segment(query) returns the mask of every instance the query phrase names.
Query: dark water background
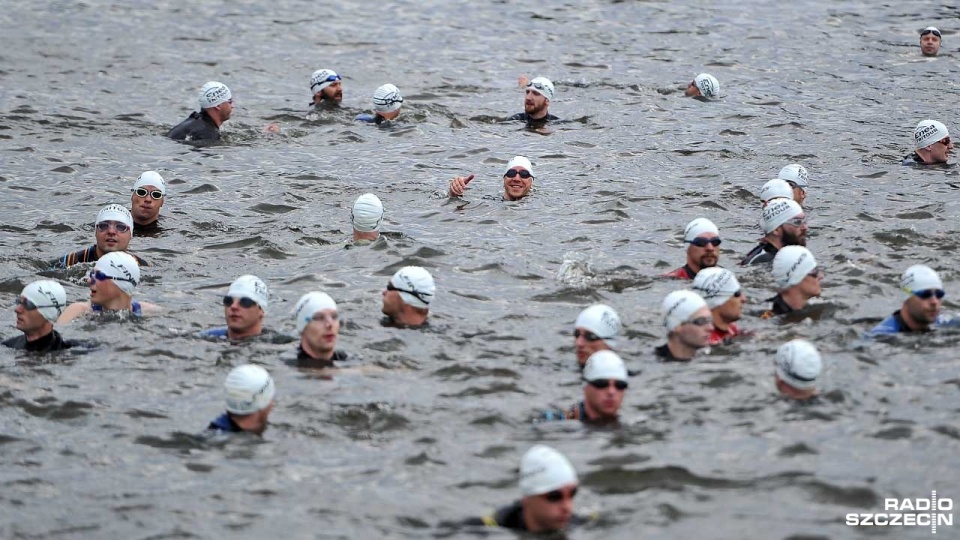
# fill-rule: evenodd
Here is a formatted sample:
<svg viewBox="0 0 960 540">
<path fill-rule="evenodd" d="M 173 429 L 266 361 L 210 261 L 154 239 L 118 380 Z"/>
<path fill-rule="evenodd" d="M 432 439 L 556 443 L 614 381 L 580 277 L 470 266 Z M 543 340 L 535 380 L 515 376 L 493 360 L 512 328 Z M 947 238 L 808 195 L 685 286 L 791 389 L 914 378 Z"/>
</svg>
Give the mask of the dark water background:
<svg viewBox="0 0 960 540">
<path fill-rule="evenodd" d="M 401 2 L 34 2 L 7 0 L 0 11 L 0 294 L 7 307 L 52 258 L 91 243 L 91 222 L 101 205 L 129 201 L 129 187 L 142 170 L 157 169 L 169 183 L 162 237 L 133 240 L 130 249 L 151 261 L 138 297 L 164 305 L 165 314 L 137 323 L 73 323 L 63 333 L 105 344 L 92 354 L 36 358 L 0 351 L 0 538 L 407 538 L 440 535 L 439 521 L 477 515 L 515 498 L 518 457 L 536 441 L 551 444 L 570 457 L 581 475 L 580 509 L 601 509 L 602 520 L 571 535 L 576 538 L 926 538 L 928 528 L 858 530 L 843 525 L 845 513 L 881 511 L 885 497 L 960 497 L 960 383 L 956 331 L 863 345 L 857 335 L 900 305 L 895 279 L 908 265 L 923 261 L 939 271 L 948 289 L 946 309 L 957 312 L 958 174 L 953 166 L 916 170 L 899 166 L 918 120 L 934 117 L 958 132 L 957 8 L 931 2 Z M 659 301 L 679 284 L 652 278 L 683 262 L 682 227 L 698 215 L 717 222 L 724 238 L 722 264 L 732 265 L 759 237 L 756 192 L 791 161 L 810 170 L 811 249 L 827 272 L 822 301 L 831 307 L 820 320 L 786 327 L 748 317 L 743 321 L 759 338 L 707 354 L 688 366 L 656 364 L 650 351 L 663 340 Z M 323 377 L 285 365 L 292 343 L 223 344 L 197 340 L 191 334 L 223 322 L 218 301 L 233 278 L 248 272 L 265 278 L 272 291 L 268 327 L 292 335 L 291 306 L 302 293 L 319 288 L 336 298 L 344 321 L 340 344 L 377 370 Z M 580 392 L 570 334 L 578 310 L 600 300 L 617 308 L 626 326 L 621 353 L 638 375 L 627 392 L 623 430 L 593 431 L 566 424 L 531 427 L 534 411 L 575 402 Z M 277 380 L 278 404 L 264 440 L 205 447 L 188 438 L 222 410 L 221 383 L 231 365 L 263 363 Z M 407 263 L 427 266 L 439 283 L 430 331 L 401 331 L 379 325 L 380 291 L 391 273 Z M 772 355 L 779 344 L 798 335 L 815 340 L 825 359 L 821 403 L 801 408 L 777 399 L 772 384 Z M 229 84 L 237 104 L 222 145 L 197 151 L 161 137 L 194 107 L 198 87 L 209 79 Z M 539 134 L 497 120 L 522 109 L 520 74 L 549 76 L 558 90 L 550 111 L 568 121 Z M 367 190 L 377 193 L 387 209 L 384 230 L 403 234 L 365 248 L 347 249 L 350 204 Z M 354 124 L 376 86 L 397 84 L 407 98 L 401 120 L 392 130 Z M 344 75 L 344 112 L 307 117 L 309 75 L 324 66 Z M 534 196 L 515 204 L 496 201 L 503 165 L 515 153 L 530 156 L 538 172 Z M 723 99 L 708 103 L 682 98 L 682 86 L 703 70 L 720 79 Z M 773 293 L 766 269 L 737 270 L 755 313 Z M 476 172 L 465 207 L 436 196 L 452 175 Z M 917 32 L 931 23 L 944 30 L 944 49 L 937 59 L 920 58 Z M 85 298 L 77 269 L 59 274 L 72 301 Z M 271 121 L 282 126 L 279 136 L 262 132 Z M 17 334 L 9 312 L 3 337 Z"/>
</svg>

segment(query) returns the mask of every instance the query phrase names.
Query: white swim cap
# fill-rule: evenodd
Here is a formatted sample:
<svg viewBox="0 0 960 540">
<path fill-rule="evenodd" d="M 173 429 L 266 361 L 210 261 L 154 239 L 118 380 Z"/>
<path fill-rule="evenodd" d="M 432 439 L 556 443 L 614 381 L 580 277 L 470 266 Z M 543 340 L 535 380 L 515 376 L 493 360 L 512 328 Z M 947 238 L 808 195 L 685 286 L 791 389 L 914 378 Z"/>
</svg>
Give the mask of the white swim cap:
<svg viewBox="0 0 960 540">
<path fill-rule="evenodd" d="M 929 26 L 921 30 L 921 36 L 926 34 L 927 33 L 935 33 L 936 35 L 942 39 L 942 35 L 940 31 L 936 27 L 932 26 Z"/>
<path fill-rule="evenodd" d="M 587 381 L 591 381 L 601 379 L 612 379 L 622 381 L 628 381 L 628 373 L 624 363 L 620 356 L 613 351 L 605 350 L 594 352 L 588 359 L 583 370 L 583 378 Z"/>
<path fill-rule="evenodd" d="M 703 298 L 693 291 L 684 289 L 672 292 L 665 298 L 662 304 L 662 310 L 664 318 L 664 323 L 667 330 L 672 331 L 679 326 L 689 320 L 692 315 L 702 308 L 709 307 Z"/>
<path fill-rule="evenodd" d="M 925 148 L 949 136 L 949 132 L 944 124 L 938 121 L 928 119 L 919 122 L 914 132 L 914 136 L 917 149 Z"/>
<path fill-rule="evenodd" d="M 313 72 L 310 86 L 312 92 L 315 93 L 320 92 L 334 83 L 341 80 L 341 78 L 335 71 L 328 69 L 320 69 Z"/>
<path fill-rule="evenodd" d="M 711 233 L 719 235 L 719 231 L 716 225 L 708 219 L 704 218 L 698 218 L 688 223 L 684 231 L 684 239 L 686 242 L 690 242 L 694 240 L 703 233 Z"/>
<path fill-rule="evenodd" d="M 943 284 L 937 273 L 931 267 L 924 265 L 913 265 L 906 270 L 902 275 L 900 281 L 900 287 L 905 293 L 910 294 L 921 291 L 933 289 L 943 289 Z"/>
<path fill-rule="evenodd" d="M 231 413 L 241 415 L 249 415 L 262 410 L 269 406 L 275 395 L 275 386 L 272 377 L 263 367 L 251 364 L 246 364 L 234 368 L 230 371 L 225 381 L 224 386 L 226 405 L 226 410 Z"/>
<path fill-rule="evenodd" d="M 267 310 L 269 301 L 269 292 L 266 284 L 259 277 L 252 275 L 242 275 L 232 282 L 226 295 L 235 298 L 248 298 L 257 303 L 259 307 L 265 311 Z"/>
<path fill-rule="evenodd" d="M 779 198 L 793 199 L 793 191 L 789 184 L 784 180 L 778 178 L 770 180 L 764 184 L 760 191 L 760 197 L 763 204 L 767 204 L 771 200 Z"/>
<path fill-rule="evenodd" d="M 117 204 L 111 204 L 102 208 L 98 213 L 95 224 L 107 221 L 113 221 L 126 224 L 132 230 L 134 225 L 132 216 L 129 210 L 124 206 Z"/>
<path fill-rule="evenodd" d="M 537 77 L 527 83 L 526 88 L 535 92 L 545 97 L 549 101 L 553 101 L 555 90 L 553 83 L 545 77 Z"/>
<path fill-rule="evenodd" d="M 805 191 L 808 186 L 808 172 L 801 164 L 790 164 L 783 167 L 778 174 L 778 178 L 785 181 L 794 183 Z"/>
<path fill-rule="evenodd" d="M 317 312 L 327 309 L 337 310 L 337 306 L 334 300 L 326 293 L 317 291 L 304 294 L 298 301 L 294 309 L 294 317 L 298 334 L 302 334 L 304 329 L 311 321 Z"/>
<path fill-rule="evenodd" d="M 165 195 L 166 189 L 164 180 L 158 172 L 154 171 L 146 171 L 140 175 L 132 188 L 132 191 L 145 186 L 153 186 L 163 194 Z"/>
<path fill-rule="evenodd" d="M 764 233 L 771 233 L 791 219 L 804 213 L 802 207 L 792 199 L 772 199 L 762 210 L 761 227 Z"/>
<path fill-rule="evenodd" d="M 694 80 L 694 84 L 700 91 L 703 96 L 710 98 L 719 96 L 720 86 L 719 81 L 713 76 L 706 73 L 701 73 L 696 76 Z"/>
<path fill-rule="evenodd" d="M 732 271 L 718 267 L 703 268 L 698 272 L 692 283 L 692 290 L 701 296 L 706 302 L 709 308 L 713 309 L 722 305 L 736 293 L 741 290 L 741 286 Z"/>
<path fill-rule="evenodd" d="M 403 98 L 398 88 L 392 84 L 384 84 L 376 89 L 373 98 L 373 102 L 374 110 L 378 112 L 389 113 L 400 109 L 403 102 Z"/>
<path fill-rule="evenodd" d="M 534 171 L 531 162 L 526 157 L 522 156 L 516 156 L 509 160 L 505 171 L 508 171 L 518 166 L 524 168 L 529 172 L 531 176 L 535 177 Z"/>
<path fill-rule="evenodd" d="M 228 87 L 222 83 L 214 81 L 210 81 L 203 85 L 199 92 L 199 105 L 201 109 L 211 108 L 219 105 L 232 99 L 232 95 Z"/>
<path fill-rule="evenodd" d="M 41 280 L 30 283 L 26 286 L 21 293 L 22 296 L 30 301 L 37 306 L 40 313 L 44 318 L 51 322 L 55 322 L 62 313 L 66 305 L 66 294 L 64 289 L 58 282 L 50 280 Z"/>
<path fill-rule="evenodd" d="M 95 262 L 95 270 L 99 271 L 113 278 L 112 281 L 124 292 L 129 295 L 133 294 L 136 286 L 139 284 L 141 276 L 139 265 L 136 259 L 131 255 L 125 252 L 109 252 Z"/>
<path fill-rule="evenodd" d="M 779 291 L 798 284 L 812 271 L 817 267 L 817 263 L 812 253 L 806 247 L 793 245 L 781 248 L 775 255 L 772 266 L 772 275 Z"/>
<path fill-rule="evenodd" d="M 376 231 L 379 227 L 383 218 L 384 210 L 380 199 L 375 195 L 371 193 L 366 193 L 357 198 L 352 208 L 351 217 L 353 228 L 361 232 L 369 232 Z"/>
<path fill-rule="evenodd" d="M 621 322 L 619 317 L 615 310 L 606 305 L 600 304 L 595 304 L 581 311 L 575 322 L 575 328 L 583 328 L 599 337 L 610 347 L 616 347 L 616 340 L 621 328 Z"/>
<path fill-rule="evenodd" d="M 523 496 L 541 495 L 568 485 L 578 483 L 577 475 L 570 461 L 559 452 L 546 445 L 536 445 L 526 452 L 521 461 L 519 485 Z"/>
<path fill-rule="evenodd" d="M 390 282 L 397 290 L 403 302 L 414 307 L 427 309 L 434 297 L 435 291 L 435 285 L 433 277 L 426 269 L 416 266 L 408 266 L 400 269 L 392 276 Z"/>
<path fill-rule="evenodd" d="M 816 385 L 816 380 L 822 369 L 822 362 L 820 354 L 812 343 L 803 339 L 795 339 L 782 345 L 778 348 L 774 363 L 777 376 L 784 382 L 794 388 L 801 390 L 813 389 Z"/>
</svg>

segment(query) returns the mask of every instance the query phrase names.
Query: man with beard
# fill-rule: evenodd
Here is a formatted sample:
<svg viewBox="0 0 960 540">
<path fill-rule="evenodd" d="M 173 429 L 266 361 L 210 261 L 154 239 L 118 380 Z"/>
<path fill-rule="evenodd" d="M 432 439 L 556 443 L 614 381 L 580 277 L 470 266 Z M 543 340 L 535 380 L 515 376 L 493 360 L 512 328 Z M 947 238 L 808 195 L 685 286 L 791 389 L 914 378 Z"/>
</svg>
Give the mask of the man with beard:
<svg viewBox="0 0 960 540">
<path fill-rule="evenodd" d="M 16 327 L 23 334 L 4 341 L 2 345 L 15 349 L 36 352 L 46 352 L 67 349 L 73 346 L 71 342 L 64 340 L 53 326 L 66 307 L 66 292 L 58 282 L 47 280 L 40 280 L 29 284 L 22 291 L 14 309 L 16 316 Z"/>
<path fill-rule="evenodd" d="M 109 253 L 126 251 L 133 236 L 133 218 L 129 210 L 118 204 L 111 204 L 102 208 L 98 213 L 95 224 L 95 244 L 87 248 L 66 254 L 53 263 L 53 268 L 58 269 L 67 268 L 76 264 L 94 262 Z M 134 256 L 140 266 L 146 266 L 145 262 L 138 257 Z"/>
<path fill-rule="evenodd" d="M 915 332 L 919 333 L 931 331 L 934 327 L 945 324 L 947 320 L 941 317 L 940 312 L 945 294 L 942 281 L 933 269 L 925 265 L 913 265 L 904 272 L 900 279 L 900 287 L 907 296 L 901 307 L 869 332 L 870 336 Z"/>
<path fill-rule="evenodd" d="M 706 302 L 711 311 L 711 315 L 714 329 L 709 338 L 709 345 L 728 344 L 734 338 L 741 335 L 741 331 L 736 323 L 741 317 L 743 304 L 746 300 L 739 283 L 734 274 L 729 270 L 717 267 L 705 269 L 698 273 L 692 284 L 692 290 L 701 296 Z"/>
<path fill-rule="evenodd" d="M 146 171 L 139 176 L 132 189 L 131 204 L 131 213 L 134 224 L 134 235 L 139 236 L 155 234 L 160 231 L 159 218 L 160 211 L 164 203 L 165 191 L 165 182 L 161 175 L 155 171 Z"/>
<path fill-rule="evenodd" d="M 914 132 L 915 145 L 916 149 L 914 153 L 905 157 L 902 163 L 904 165 L 922 165 L 946 163 L 954 146 L 945 125 L 938 121 L 928 119 L 919 122 Z"/>
<path fill-rule="evenodd" d="M 233 368 L 229 373 L 224 384 L 226 411 L 210 423 L 206 435 L 213 436 L 245 432 L 261 436 L 268 427 L 268 418 L 274 407 L 275 385 L 271 376 L 263 367 L 252 364 L 246 364 Z"/>
<path fill-rule="evenodd" d="M 342 100 L 342 89 L 341 76 L 334 71 L 329 69 L 320 69 L 312 73 L 310 87 L 313 94 L 312 106 L 330 108 L 339 106 Z"/>
<path fill-rule="evenodd" d="M 509 119 L 527 122 L 527 124 L 540 125 L 544 124 L 548 121 L 555 121 L 560 119 L 549 113 L 549 105 L 554 96 L 555 91 L 553 83 L 545 77 L 537 77 L 530 81 L 524 76 L 520 76 L 519 85 L 525 89 L 524 112 L 516 114 Z"/>
<path fill-rule="evenodd" d="M 514 201 L 522 199 L 530 193 L 535 178 L 533 172 L 531 163 L 525 156 L 515 156 L 508 162 L 506 171 L 503 177 L 503 184 L 504 190 L 503 199 L 507 201 Z M 475 174 L 455 177 L 449 182 L 448 197 L 462 197 L 468 185 L 474 178 Z"/>
<path fill-rule="evenodd" d="M 787 246 L 777 252 L 772 265 L 772 275 L 779 292 L 774 298 L 771 310 L 764 313 L 761 318 L 769 318 L 775 316 L 788 314 L 805 308 L 811 298 L 818 297 L 821 293 L 821 281 L 824 275 L 817 267 L 817 263 L 813 255 L 807 248 L 800 246 Z"/>
<path fill-rule="evenodd" d="M 297 331 L 300 335 L 300 342 L 297 359 L 299 365 L 303 367 L 334 367 L 334 362 L 346 360 L 347 356 L 344 352 L 336 350 L 340 324 L 336 303 L 328 294 L 317 291 L 304 294 L 298 301 L 294 309 L 294 315 Z"/>
<path fill-rule="evenodd" d="M 780 198 L 771 200 L 762 210 L 761 227 L 765 234 L 758 245 L 749 252 L 739 264 L 743 266 L 769 262 L 773 260 L 778 250 L 786 246 L 794 245 L 805 246 L 808 228 L 805 214 L 799 204 L 792 200 Z"/>
<path fill-rule="evenodd" d="M 426 325 L 429 314 L 429 307 L 434 298 L 436 286 L 433 277 L 426 269 L 416 266 L 408 266 L 400 269 L 392 276 L 382 294 L 382 313 L 386 315 L 388 324 L 396 326 L 414 328 Z"/>
<path fill-rule="evenodd" d="M 686 255 L 686 265 L 666 274 L 664 277 L 693 280 L 701 269 L 717 266 L 719 258 L 719 246 L 721 242 L 718 229 L 713 222 L 705 218 L 697 218 L 689 223 L 684 230 L 684 242 L 689 244 Z"/>
<path fill-rule="evenodd" d="M 679 290 L 671 293 L 663 300 L 662 309 L 664 317 L 664 324 L 668 332 L 667 343 L 655 349 L 655 355 L 663 361 L 673 361 L 688 362 L 692 360 L 698 350 L 709 346 L 709 340 L 713 329 L 711 313 L 704 299 L 694 292 L 689 290 Z"/>
<path fill-rule="evenodd" d="M 584 367 L 589 357 L 598 351 L 611 350 L 616 346 L 616 340 L 621 328 L 621 322 L 617 312 L 607 305 L 595 304 L 581 311 L 575 322 L 575 328 L 573 332 L 576 356 L 580 369 Z"/>
<path fill-rule="evenodd" d="M 921 51 L 924 56 L 937 56 L 938 53 L 941 47 L 942 39 L 941 32 L 935 27 L 931 26 L 923 29 L 920 33 L 920 43 Z"/>
<path fill-rule="evenodd" d="M 269 293 L 266 285 L 259 277 L 252 275 L 244 275 L 239 277 L 232 283 L 223 299 L 224 313 L 227 325 L 226 327 L 210 329 L 200 333 L 201 337 L 225 338 L 236 341 L 248 339 L 260 336 L 263 332 L 263 323 L 269 300 Z"/>
<path fill-rule="evenodd" d="M 583 378 L 585 382 L 583 389 L 583 400 L 568 409 L 548 411 L 543 414 L 542 420 L 579 420 L 585 423 L 598 425 L 616 423 L 628 383 L 628 372 L 622 360 L 614 351 L 604 350 L 595 353 L 590 356 L 583 370 Z"/>
<path fill-rule="evenodd" d="M 174 140 L 201 142 L 210 142 L 219 140 L 221 136 L 220 126 L 231 117 L 233 110 L 233 102 L 232 95 L 228 87 L 222 83 L 215 81 L 210 81 L 201 87 L 198 100 L 200 111 L 191 113 L 188 118 L 170 130 L 166 136 Z"/>
</svg>

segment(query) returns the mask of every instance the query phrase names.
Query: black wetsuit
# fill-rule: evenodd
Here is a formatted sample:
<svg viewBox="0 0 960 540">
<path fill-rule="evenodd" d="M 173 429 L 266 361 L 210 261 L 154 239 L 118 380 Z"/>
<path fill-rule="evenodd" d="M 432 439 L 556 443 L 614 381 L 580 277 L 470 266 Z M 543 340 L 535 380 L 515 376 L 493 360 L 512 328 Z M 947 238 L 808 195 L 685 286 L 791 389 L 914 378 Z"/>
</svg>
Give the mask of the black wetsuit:
<svg viewBox="0 0 960 540">
<path fill-rule="evenodd" d="M 58 332 L 54 330 L 51 333 L 38 339 L 31 341 L 27 341 L 25 333 L 2 342 L 4 346 L 19 350 L 23 350 L 33 352 L 39 352 L 43 353 L 68 349 L 75 345 L 73 342 L 64 340 Z"/>
<path fill-rule="evenodd" d="M 193 141 L 215 141 L 219 140 L 221 136 L 219 128 L 206 111 L 191 113 L 189 117 L 169 131 L 166 136 L 174 140 Z"/>
<path fill-rule="evenodd" d="M 509 120 L 520 121 L 526 122 L 527 124 L 534 123 L 544 123 L 548 121 L 557 121 L 560 119 L 553 115 L 548 113 L 545 117 L 539 118 L 533 118 L 525 112 L 521 112 L 514 115 L 509 118 Z"/>
<path fill-rule="evenodd" d="M 926 164 L 922 158 L 918 153 L 914 152 L 904 158 L 901 164 L 904 165 L 921 165 Z"/>
<path fill-rule="evenodd" d="M 90 247 L 67 254 L 52 263 L 52 268 L 59 269 L 67 268 L 76 264 L 94 262 L 98 261 L 97 249 L 95 244 Z M 137 261 L 139 266 L 148 266 L 148 264 L 138 256 L 131 254 Z"/>
<path fill-rule="evenodd" d="M 656 356 L 663 361 L 668 362 L 688 362 L 693 359 L 683 359 L 675 357 L 670 350 L 668 344 L 663 345 L 655 348 L 655 356 Z"/>
<path fill-rule="evenodd" d="M 304 367 L 320 368 L 329 367 L 335 367 L 335 362 L 341 362 L 347 360 L 348 355 L 345 351 L 335 350 L 332 357 L 328 360 L 322 360 L 316 359 L 307 354 L 303 349 L 302 346 L 298 346 L 297 353 L 297 365 Z"/>
<path fill-rule="evenodd" d="M 161 232 L 162 230 L 158 219 L 144 225 L 137 223 L 134 224 L 133 233 L 134 236 L 153 236 Z"/>
<path fill-rule="evenodd" d="M 779 293 L 773 298 L 772 308 L 761 316 L 763 318 L 769 318 L 775 316 L 784 315 L 795 311 L 792 307 L 788 305 Z"/>
<path fill-rule="evenodd" d="M 740 263 L 741 266 L 764 263 L 768 262 L 772 262 L 779 249 L 773 245 L 765 241 L 761 241 L 758 245 L 749 252 Z"/>
<path fill-rule="evenodd" d="M 210 423 L 207 428 L 209 432 L 232 433 L 242 432 L 243 430 L 240 426 L 235 423 L 228 413 L 225 412 Z"/>
<path fill-rule="evenodd" d="M 523 510 L 520 500 L 498 509 L 492 514 L 486 515 L 480 518 L 473 518 L 465 521 L 463 525 L 476 526 L 501 527 L 518 531 L 528 531 L 527 527 L 523 517 Z M 593 520 L 597 519 L 597 515 L 582 516 L 574 514 L 571 518 L 568 527 L 569 528 L 580 526 Z"/>
</svg>

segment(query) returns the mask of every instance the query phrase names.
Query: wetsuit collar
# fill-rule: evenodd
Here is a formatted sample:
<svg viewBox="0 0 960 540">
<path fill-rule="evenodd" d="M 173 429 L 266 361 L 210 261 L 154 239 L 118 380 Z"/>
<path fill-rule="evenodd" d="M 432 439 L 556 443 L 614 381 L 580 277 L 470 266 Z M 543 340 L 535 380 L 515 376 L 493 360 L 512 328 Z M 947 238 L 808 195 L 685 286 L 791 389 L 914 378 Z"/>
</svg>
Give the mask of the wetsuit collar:
<svg viewBox="0 0 960 540">
<path fill-rule="evenodd" d="M 675 357 L 670 350 L 668 343 L 663 345 L 655 348 L 655 355 L 659 357 L 666 361 L 690 362 L 693 359 L 684 359 Z"/>
<path fill-rule="evenodd" d="M 788 304 L 779 293 L 774 297 L 773 302 L 772 311 L 774 315 L 780 315 L 790 313 L 795 310 Z"/>
<path fill-rule="evenodd" d="M 60 336 L 55 330 L 51 330 L 51 332 L 33 341 L 27 340 L 24 349 L 32 352 L 49 350 L 52 345 L 61 340 Z"/>
<path fill-rule="evenodd" d="M 229 413 L 225 412 L 210 423 L 208 429 L 218 429 L 225 432 L 240 432 L 244 430 L 234 422 Z"/>
</svg>

